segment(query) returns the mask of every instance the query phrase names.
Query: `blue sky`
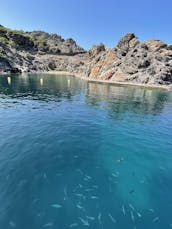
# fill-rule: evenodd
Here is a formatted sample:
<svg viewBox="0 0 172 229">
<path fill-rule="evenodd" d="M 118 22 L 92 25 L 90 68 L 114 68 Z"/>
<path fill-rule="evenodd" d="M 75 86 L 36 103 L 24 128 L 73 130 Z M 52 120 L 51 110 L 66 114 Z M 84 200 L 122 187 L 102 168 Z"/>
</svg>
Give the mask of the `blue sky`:
<svg viewBox="0 0 172 229">
<path fill-rule="evenodd" d="M 65 38 L 71 37 L 76 40 L 79 45 L 85 48 L 88 48 L 95 44 L 102 42 L 111 47 L 115 46 L 121 36 L 128 32 L 134 32 L 139 38 L 142 41 L 154 38 L 160 39 L 168 43 L 172 43 L 172 0 L 141 0 L 143 1 L 135 0 L 67 0 L 0 0 L 0 24 L 15 29 L 21 29 L 29 31 L 34 30 L 42 30 L 53 33 L 59 34 Z"/>
</svg>

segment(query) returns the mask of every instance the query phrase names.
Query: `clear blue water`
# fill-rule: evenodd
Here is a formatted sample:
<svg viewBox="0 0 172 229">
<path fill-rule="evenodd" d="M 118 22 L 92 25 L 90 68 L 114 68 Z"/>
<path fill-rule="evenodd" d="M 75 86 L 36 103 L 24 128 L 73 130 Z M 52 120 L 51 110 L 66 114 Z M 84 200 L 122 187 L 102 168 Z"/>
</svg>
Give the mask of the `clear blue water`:
<svg viewBox="0 0 172 229">
<path fill-rule="evenodd" d="M 47 229 L 85 228 L 96 229 L 164 229 L 172 227 L 172 93 L 161 90 L 117 86 L 92 83 L 66 76 L 44 74 L 44 75 L 0 76 L 0 229 Z"/>
</svg>

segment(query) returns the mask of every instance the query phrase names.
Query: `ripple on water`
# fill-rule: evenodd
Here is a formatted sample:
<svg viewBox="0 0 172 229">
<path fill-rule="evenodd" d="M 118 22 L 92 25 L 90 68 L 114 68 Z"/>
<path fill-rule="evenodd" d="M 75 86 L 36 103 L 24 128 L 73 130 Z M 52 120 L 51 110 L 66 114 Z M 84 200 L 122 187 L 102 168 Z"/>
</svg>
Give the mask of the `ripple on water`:
<svg viewBox="0 0 172 229">
<path fill-rule="evenodd" d="M 39 74 L 35 75 L 25 75 L 11 76 L 10 85 L 6 76 L 0 76 L 0 193 L 0 228 L 8 229 L 13 228 L 21 229 L 58 228 L 62 229 L 71 228 L 118 228 L 123 229 L 127 228 L 152 229 L 172 228 L 172 199 L 171 195 L 172 183 L 171 172 L 172 146 L 171 142 L 172 136 L 172 94 L 166 91 L 91 83 L 82 81 L 68 76 Z"/>
</svg>

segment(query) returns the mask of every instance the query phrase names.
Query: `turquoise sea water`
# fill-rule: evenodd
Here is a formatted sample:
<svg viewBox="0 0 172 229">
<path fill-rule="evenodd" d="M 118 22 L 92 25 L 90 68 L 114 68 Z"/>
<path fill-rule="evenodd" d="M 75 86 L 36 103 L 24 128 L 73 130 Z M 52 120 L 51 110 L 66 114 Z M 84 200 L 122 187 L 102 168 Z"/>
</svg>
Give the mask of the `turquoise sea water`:
<svg viewBox="0 0 172 229">
<path fill-rule="evenodd" d="M 59 229 L 75 228 L 106 229 L 165 229 L 172 228 L 172 93 L 166 91 L 90 83 L 66 76 L 42 74 L 44 75 L 0 76 L 0 229 Z"/>
</svg>

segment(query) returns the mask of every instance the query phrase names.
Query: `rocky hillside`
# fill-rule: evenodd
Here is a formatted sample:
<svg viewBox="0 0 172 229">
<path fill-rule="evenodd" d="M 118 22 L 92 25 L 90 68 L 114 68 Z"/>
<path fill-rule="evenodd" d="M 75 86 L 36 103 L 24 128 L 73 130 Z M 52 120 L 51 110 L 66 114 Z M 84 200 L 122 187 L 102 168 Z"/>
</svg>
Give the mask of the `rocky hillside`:
<svg viewBox="0 0 172 229">
<path fill-rule="evenodd" d="M 15 73 L 22 72 L 34 72 L 57 71 L 67 71 L 72 74 L 77 75 L 96 80 L 103 80 L 117 82 L 124 82 L 138 84 L 161 85 L 172 85 L 172 45 L 168 45 L 159 40 L 151 40 L 141 43 L 133 33 L 126 34 L 118 43 L 116 47 L 112 48 L 107 48 L 102 44 L 93 46 L 90 50 L 86 51 L 77 45 L 73 39 L 64 39 L 60 36 L 56 34 L 51 34 L 40 31 L 27 32 L 10 30 L 0 25 L 0 73 L 7 72 Z"/>
<path fill-rule="evenodd" d="M 47 71 L 52 70 L 71 71 L 71 68 L 77 70 L 80 65 L 83 66 L 85 61 L 85 50 L 78 46 L 74 40 L 70 38 L 65 40 L 60 36 L 56 34 L 49 34 L 41 31 L 27 32 L 10 30 L 0 25 L 0 72 L 10 72 L 14 73 L 21 72 L 28 72 Z"/>
<path fill-rule="evenodd" d="M 86 76 L 93 79 L 116 81 L 117 82 L 128 82 L 142 84 L 148 84 L 152 85 L 157 84 L 172 84 L 172 45 L 168 45 L 159 40 L 151 40 L 141 43 L 138 39 L 133 33 L 129 33 L 121 39 L 118 43 L 116 47 L 111 49 L 107 48 L 102 44 L 92 47 L 89 51 L 90 62 L 87 69 Z"/>
</svg>

